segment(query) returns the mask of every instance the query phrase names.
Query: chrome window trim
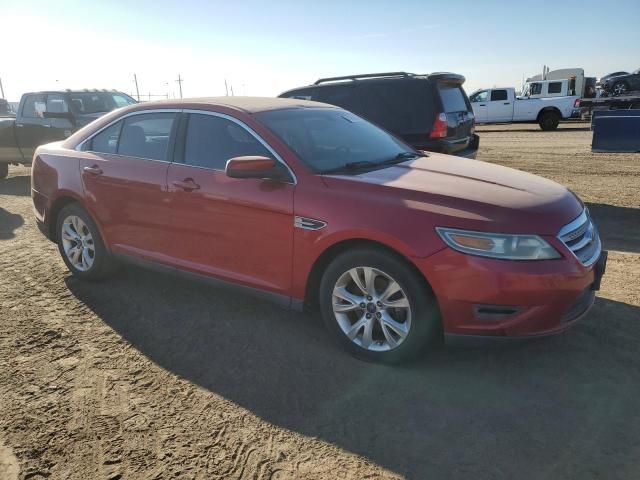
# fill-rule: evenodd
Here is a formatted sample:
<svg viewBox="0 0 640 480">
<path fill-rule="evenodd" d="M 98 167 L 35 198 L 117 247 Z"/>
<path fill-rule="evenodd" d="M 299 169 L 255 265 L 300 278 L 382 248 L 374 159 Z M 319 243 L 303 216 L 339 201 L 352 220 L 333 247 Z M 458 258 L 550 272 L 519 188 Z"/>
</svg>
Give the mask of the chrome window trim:
<svg viewBox="0 0 640 480">
<path fill-rule="evenodd" d="M 97 152 L 90 150 L 84 150 L 82 149 L 85 143 L 91 140 L 96 136 L 108 128 L 122 120 L 131 116 L 154 113 L 181 113 L 182 109 L 150 109 L 146 110 L 139 110 L 125 114 L 115 119 L 78 143 L 74 149 L 76 151 L 83 151 L 100 154 L 114 155 L 122 157 L 133 158 L 137 158 L 145 160 L 162 161 L 170 164 L 171 162 L 164 160 L 149 159 L 141 157 L 133 157 L 121 155 L 115 153 Z"/>
<path fill-rule="evenodd" d="M 282 182 L 297 185 L 297 178 L 294 172 L 276 151 L 256 132 L 250 127 L 240 120 L 232 116 L 222 113 L 205 110 L 189 109 L 185 109 L 182 113 L 209 115 L 225 119 L 236 124 L 248 132 L 274 156 L 278 162 L 284 166 L 289 173 L 292 179 L 292 182 Z M 180 163 L 183 165 L 194 168 L 206 169 L 211 171 L 224 172 L 224 170 L 200 166 L 189 165 L 185 163 Z M 186 142 L 186 130 L 185 132 L 185 144 Z"/>
<path fill-rule="evenodd" d="M 209 115 L 223 118 L 232 122 L 244 129 L 263 145 L 276 159 L 280 163 L 284 166 L 291 176 L 293 182 L 283 182 L 291 184 L 297 185 L 297 177 L 293 171 L 277 152 L 258 134 L 251 128 L 239 119 L 229 115 L 213 111 L 196 109 L 147 109 L 145 110 L 138 110 L 121 116 L 108 123 L 76 145 L 74 151 L 83 151 L 98 154 L 114 155 L 120 157 L 132 158 L 169 163 L 175 163 L 191 167 L 220 172 L 224 172 L 224 170 L 210 168 L 169 161 L 126 156 L 115 153 L 96 152 L 91 150 L 83 150 L 84 144 L 92 139 L 103 131 L 120 121 L 132 116 L 153 113 L 180 113 Z"/>
</svg>

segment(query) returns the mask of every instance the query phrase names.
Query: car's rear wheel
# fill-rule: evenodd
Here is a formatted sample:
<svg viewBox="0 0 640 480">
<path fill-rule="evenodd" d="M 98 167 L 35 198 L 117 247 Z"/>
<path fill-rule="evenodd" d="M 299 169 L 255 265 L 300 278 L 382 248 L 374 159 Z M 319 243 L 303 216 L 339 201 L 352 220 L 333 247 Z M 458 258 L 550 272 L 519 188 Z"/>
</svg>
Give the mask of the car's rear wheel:
<svg viewBox="0 0 640 480">
<path fill-rule="evenodd" d="M 557 129 L 560 121 L 560 116 L 557 112 L 553 111 L 548 111 L 542 113 L 539 120 L 539 124 L 541 129 L 545 131 L 551 131 Z"/>
<path fill-rule="evenodd" d="M 3 179 L 7 177 L 8 175 L 9 165 L 6 163 L 0 163 L 0 179 Z"/>
<path fill-rule="evenodd" d="M 114 267 L 114 262 L 105 247 L 96 224 L 91 217 L 79 204 L 74 203 L 64 207 L 60 212 L 57 219 L 57 240 L 59 251 L 66 265 L 74 275 L 87 280 L 99 280 L 111 273 Z"/>
<path fill-rule="evenodd" d="M 363 360 L 387 363 L 395 363 L 413 358 L 422 353 L 432 341 L 440 338 L 440 319 L 435 297 L 426 282 L 406 261 L 390 252 L 375 248 L 363 248 L 341 254 L 330 263 L 322 277 L 319 295 L 320 304 L 325 325 L 350 353 Z"/>
<path fill-rule="evenodd" d="M 622 95 L 626 93 L 628 89 L 626 82 L 622 81 L 620 81 L 613 84 L 612 91 L 614 95 Z"/>
</svg>

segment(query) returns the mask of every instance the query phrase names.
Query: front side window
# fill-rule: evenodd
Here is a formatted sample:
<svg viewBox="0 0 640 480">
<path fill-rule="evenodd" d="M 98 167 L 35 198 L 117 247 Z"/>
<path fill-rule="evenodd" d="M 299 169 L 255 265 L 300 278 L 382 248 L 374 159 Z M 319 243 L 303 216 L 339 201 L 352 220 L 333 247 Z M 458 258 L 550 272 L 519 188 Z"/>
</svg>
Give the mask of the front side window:
<svg viewBox="0 0 640 480">
<path fill-rule="evenodd" d="M 530 84 L 530 89 L 529 94 L 532 95 L 537 95 L 541 94 L 542 90 L 542 84 L 540 83 L 534 83 Z"/>
<path fill-rule="evenodd" d="M 119 138 L 117 153 L 121 155 L 146 159 L 160 160 L 167 161 L 169 157 L 169 145 L 176 120 L 176 113 L 152 113 L 150 114 L 140 114 L 125 118 Z"/>
<path fill-rule="evenodd" d="M 342 169 L 359 168 L 380 168 L 384 165 L 418 156 L 413 149 L 380 128 L 355 115 L 342 109 L 320 108 L 306 108 L 269 111 L 254 114 L 257 118 L 287 144 L 310 169 L 317 173 L 326 173 Z"/>
<path fill-rule="evenodd" d="M 119 121 L 105 129 L 93 137 L 88 146 L 88 149 L 95 152 L 111 154 L 115 154 L 117 151 L 120 134 L 123 122 Z"/>
<path fill-rule="evenodd" d="M 505 90 L 492 90 L 491 93 L 491 101 L 502 101 L 507 100 L 507 91 Z"/>
<path fill-rule="evenodd" d="M 185 143 L 184 162 L 189 165 L 203 167 L 218 170 L 224 170 L 228 160 L 235 157 L 244 156 L 261 156 L 273 158 L 270 152 L 251 134 L 246 129 L 231 121 L 217 116 L 202 114 L 191 114 L 189 117 Z"/>
<path fill-rule="evenodd" d="M 33 95 L 28 95 L 25 101 L 22 111 L 22 116 L 26 118 L 43 118 L 43 114 L 46 110 L 46 95 L 42 94 L 35 94 Z"/>
<path fill-rule="evenodd" d="M 479 102 L 486 102 L 488 97 L 488 91 L 481 91 L 476 93 L 475 93 L 471 96 L 470 101 L 474 103 Z"/>
</svg>

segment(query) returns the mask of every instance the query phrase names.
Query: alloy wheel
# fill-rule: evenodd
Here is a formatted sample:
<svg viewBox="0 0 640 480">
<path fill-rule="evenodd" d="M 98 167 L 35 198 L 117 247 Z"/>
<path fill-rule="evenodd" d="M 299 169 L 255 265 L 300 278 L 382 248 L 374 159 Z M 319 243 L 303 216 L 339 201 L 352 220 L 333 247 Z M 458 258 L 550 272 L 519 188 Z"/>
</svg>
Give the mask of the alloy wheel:
<svg viewBox="0 0 640 480">
<path fill-rule="evenodd" d="M 619 95 L 625 93 L 627 89 L 625 84 L 623 82 L 619 82 L 614 85 L 613 90 L 616 95 Z"/>
<path fill-rule="evenodd" d="M 332 295 L 332 304 L 334 316 L 343 333 L 354 343 L 364 349 L 374 351 L 388 351 L 396 348 L 406 339 L 411 327 L 411 305 L 405 292 L 398 282 L 385 272 L 371 267 L 363 266 L 352 268 L 339 277 L 334 287 Z"/>
<path fill-rule="evenodd" d="M 92 267 L 95 257 L 95 244 L 91 233 L 85 222 L 79 217 L 75 215 L 71 215 L 66 217 L 62 224 L 61 233 L 62 247 L 67 258 L 73 267 L 80 271 L 87 271 Z"/>
</svg>

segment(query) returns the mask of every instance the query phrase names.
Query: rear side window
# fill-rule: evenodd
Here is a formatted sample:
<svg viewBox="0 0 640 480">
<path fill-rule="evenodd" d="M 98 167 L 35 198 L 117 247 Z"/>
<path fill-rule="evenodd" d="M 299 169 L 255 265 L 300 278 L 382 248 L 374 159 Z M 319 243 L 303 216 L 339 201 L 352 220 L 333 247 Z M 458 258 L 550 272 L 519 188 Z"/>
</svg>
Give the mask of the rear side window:
<svg viewBox="0 0 640 480">
<path fill-rule="evenodd" d="M 226 119 L 211 115 L 191 114 L 189 118 L 185 143 L 184 162 L 189 165 L 203 167 L 218 170 L 224 170 L 228 159 L 241 156 L 264 156 L 274 158 L 271 154 L 256 138 L 240 125 Z"/>
<path fill-rule="evenodd" d="M 423 134 L 430 130 L 434 112 L 433 97 L 430 83 L 423 80 L 406 80 L 404 81 L 375 82 L 365 83 L 357 86 L 359 93 L 362 108 L 354 112 L 398 135 Z"/>
<path fill-rule="evenodd" d="M 351 84 L 343 85 L 327 86 L 319 88 L 317 94 L 317 100 L 322 102 L 341 107 L 344 109 L 352 111 L 357 113 L 359 109 L 359 103 L 356 98 L 355 93 L 355 87 Z"/>
<path fill-rule="evenodd" d="M 562 89 L 562 83 L 560 82 L 550 82 L 548 85 L 548 93 L 550 94 L 554 94 L 561 93 Z"/>
<path fill-rule="evenodd" d="M 498 101 L 507 100 L 508 96 L 507 95 L 507 91 L 505 90 L 492 90 L 491 93 L 491 101 Z"/>
<path fill-rule="evenodd" d="M 284 98 L 288 98 L 304 100 L 316 100 L 315 95 L 315 88 L 307 88 L 303 89 L 299 89 L 292 92 L 287 93 L 281 96 Z"/>
<path fill-rule="evenodd" d="M 438 88 L 445 113 L 463 112 L 468 111 L 467 102 L 466 104 L 465 96 L 461 87 L 457 85 L 440 84 Z"/>
<path fill-rule="evenodd" d="M 65 113 L 69 111 L 68 105 L 66 99 L 63 95 L 57 94 L 50 94 L 47 96 L 46 109 L 47 112 L 56 113 Z"/>
<path fill-rule="evenodd" d="M 119 121 L 105 129 L 93 137 L 89 149 L 92 151 L 101 153 L 114 154 L 117 152 L 119 138 L 123 122 Z"/>
<path fill-rule="evenodd" d="M 176 114 L 172 113 L 153 113 L 151 114 L 142 114 L 129 117 L 125 119 L 120 135 L 117 153 L 121 155 L 146 159 L 161 160 L 166 161 L 169 157 L 169 144 L 176 119 Z"/>
</svg>

